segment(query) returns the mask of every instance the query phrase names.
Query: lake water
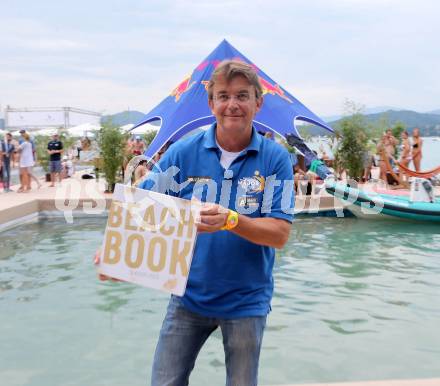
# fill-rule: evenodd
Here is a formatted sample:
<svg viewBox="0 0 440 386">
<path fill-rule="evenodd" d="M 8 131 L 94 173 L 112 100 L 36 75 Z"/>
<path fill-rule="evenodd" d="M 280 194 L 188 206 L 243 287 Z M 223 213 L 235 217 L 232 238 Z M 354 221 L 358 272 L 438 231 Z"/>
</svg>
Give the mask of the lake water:
<svg viewBox="0 0 440 386">
<path fill-rule="evenodd" d="M 294 224 L 288 245 L 278 253 L 274 272 L 276 288 L 263 344 L 260 369 L 260 384 L 277 384 L 374 379 L 440 377 L 440 234 L 438 226 L 426 224 L 379 223 L 348 218 L 298 217 Z M 10 386 L 138 386 L 149 384 L 150 370 L 154 349 L 168 299 L 166 294 L 124 283 L 98 282 L 90 257 L 102 240 L 105 219 L 96 219 L 78 219 L 71 225 L 58 220 L 48 220 L 22 226 L 0 234 L 0 384 Z M 200 353 L 190 385 L 224 385 L 224 358 L 220 332 L 215 332 Z"/>
</svg>

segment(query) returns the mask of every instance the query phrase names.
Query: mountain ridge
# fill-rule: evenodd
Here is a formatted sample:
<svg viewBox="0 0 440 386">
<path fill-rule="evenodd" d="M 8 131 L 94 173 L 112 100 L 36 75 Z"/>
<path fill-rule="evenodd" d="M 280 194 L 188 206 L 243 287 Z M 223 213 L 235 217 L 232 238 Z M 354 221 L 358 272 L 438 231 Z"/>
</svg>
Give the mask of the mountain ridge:
<svg viewBox="0 0 440 386">
<path fill-rule="evenodd" d="M 402 123 L 405 127 L 410 132 L 417 127 L 419 128 L 422 136 L 440 136 L 440 114 L 431 112 L 429 113 L 422 113 L 410 110 L 389 110 L 383 112 L 371 114 L 362 114 L 367 124 L 372 126 L 380 124 L 386 126 L 391 127 L 398 123 Z M 310 135 L 328 135 L 328 131 L 317 126 L 308 126 L 306 127 L 302 125 L 301 132 Z M 338 127 L 344 118 L 343 116 L 339 119 L 325 122 L 331 127 L 335 129 Z"/>
<path fill-rule="evenodd" d="M 119 127 L 128 124 L 136 124 L 140 123 L 144 119 L 145 115 L 144 113 L 134 110 L 127 110 L 118 113 L 102 116 L 101 121 L 102 124 L 111 124 Z"/>
</svg>

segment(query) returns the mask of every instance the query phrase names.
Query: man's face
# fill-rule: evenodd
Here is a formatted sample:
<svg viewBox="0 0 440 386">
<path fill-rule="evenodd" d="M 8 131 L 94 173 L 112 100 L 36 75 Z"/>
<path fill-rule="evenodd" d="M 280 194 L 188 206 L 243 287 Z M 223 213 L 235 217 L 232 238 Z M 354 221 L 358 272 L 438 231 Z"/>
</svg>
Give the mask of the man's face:
<svg viewBox="0 0 440 386">
<path fill-rule="evenodd" d="M 257 99 L 255 95 L 255 90 L 254 86 L 250 85 L 246 78 L 242 76 L 235 76 L 228 84 L 225 79 L 219 77 L 213 87 L 213 98 L 208 101 L 211 110 L 216 119 L 218 129 L 234 134 L 242 133 L 247 131 L 251 132 L 252 121 L 256 114 L 260 109 L 262 105 L 262 98 Z"/>
</svg>

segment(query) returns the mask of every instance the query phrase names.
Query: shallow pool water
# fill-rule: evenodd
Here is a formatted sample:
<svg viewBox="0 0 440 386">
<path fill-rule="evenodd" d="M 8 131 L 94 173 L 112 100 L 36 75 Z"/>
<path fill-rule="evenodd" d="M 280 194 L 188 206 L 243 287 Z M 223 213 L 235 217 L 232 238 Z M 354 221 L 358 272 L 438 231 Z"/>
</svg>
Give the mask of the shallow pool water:
<svg viewBox="0 0 440 386">
<path fill-rule="evenodd" d="M 299 217 L 294 224 L 288 245 L 278 253 L 274 272 L 276 288 L 262 350 L 260 370 L 260 384 L 273 384 L 376 379 L 440 377 L 440 234 L 438 225 L 382 223 L 347 218 Z M 0 233 L 0 385 L 132 386 L 149 384 L 150 370 L 154 349 L 168 298 L 165 294 L 128 284 L 97 282 L 91 256 L 102 239 L 105 219 L 76 219 L 72 226 L 60 220 L 45 220 Z M 220 333 L 215 332 L 200 354 L 190 381 L 191 385 L 224 385 L 224 361 Z"/>
</svg>

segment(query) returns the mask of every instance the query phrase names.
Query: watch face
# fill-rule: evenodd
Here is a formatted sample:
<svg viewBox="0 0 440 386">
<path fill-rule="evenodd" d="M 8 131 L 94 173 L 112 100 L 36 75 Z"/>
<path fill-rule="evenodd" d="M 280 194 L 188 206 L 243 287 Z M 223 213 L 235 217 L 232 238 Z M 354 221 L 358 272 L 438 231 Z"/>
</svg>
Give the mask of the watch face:
<svg viewBox="0 0 440 386">
<path fill-rule="evenodd" d="M 236 212 L 233 212 L 231 211 L 228 217 L 227 222 L 227 226 L 230 228 L 232 228 L 236 226 L 238 222 L 238 216 Z"/>
</svg>

